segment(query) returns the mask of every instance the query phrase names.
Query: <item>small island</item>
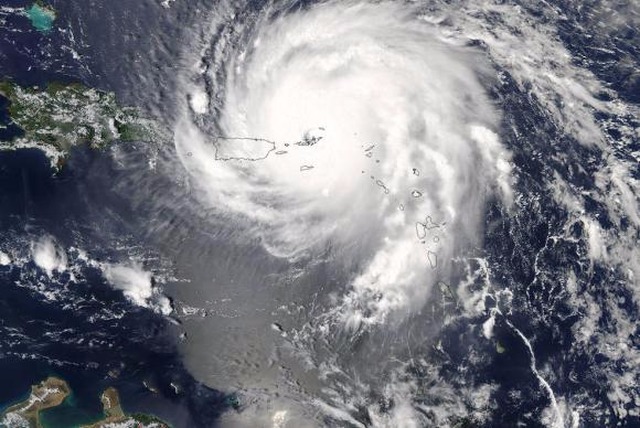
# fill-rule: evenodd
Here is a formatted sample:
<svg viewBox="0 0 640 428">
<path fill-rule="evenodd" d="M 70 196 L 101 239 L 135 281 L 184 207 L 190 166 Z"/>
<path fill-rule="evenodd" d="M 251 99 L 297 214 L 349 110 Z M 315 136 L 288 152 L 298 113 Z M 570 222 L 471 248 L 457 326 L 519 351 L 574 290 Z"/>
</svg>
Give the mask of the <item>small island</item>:
<svg viewBox="0 0 640 428">
<path fill-rule="evenodd" d="M 71 391 L 68 385 L 64 380 L 54 377 L 50 377 L 40 383 L 32 386 L 30 396 L 25 400 L 15 405 L 10 407 L 4 412 L 0 421 L 0 425 L 10 427 L 42 427 L 40 420 L 40 412 L 46 409 L 58 406 L 70 395 Z"/>
<path fill-rule="evenodd" d="M 37 428 L 44 428 L 41 419 L 41 411 L 61 405 L 71 393 L 69 385 L 62 378 L 50 377 L 36 385 L 33 385 L 29 397 L 25 400 L 10 407 L 0 415 L 0 426 L 4 427 Z M 153 416 L 144 414 L 135 414 L 129 415 L 125 414 L 121 406 L 118 393 L 115 388 L 111 387 L 105 390 L 101 396 L 103 406 L 104 418 L 82 428 L 104 428 L 116 426 L 143 428 L 170 428 L 169 424 Z"/>
<path fill-rule="evenodd" d="M 27 148 L 38 148 L 44 151 L 51 161 L 54 167 L 58 167 L 63 161 L 72 147 L 82 144 L 87 144 L 93 148 L 101 148 L 116 140 L 121 142 L 138 141 L 156 141 L 167 138 L 154 121 L 141 117 L 137 109 L 130 107 L 119 107 L 114 93 L 101 91 L 76 83 L 65 84 L 59 83 L 49 83 L 45 88 L 35 87 L 24 88 L 8 80 L 0 81 L 0 95 L 9 101 L 8 112 L 11 121 L 23 131 L 23 135 L 13 137 L 11 141 L 0 142 L 0 150 Z"/>
<path fill-rule="evenodd" d="M 141 414 L 126 415 L 121 408 L 118 392 L 115 388 L 110 387 L 104 391 L 101 397 L 104 411 L 104 419 L 90 425 L 85 426 L 82 428 L 105 428 L 113 426 L 130 426 L 138 428 L 169 428 L 169 425 L 159 419 L 149 415 Z"/>
</svg>

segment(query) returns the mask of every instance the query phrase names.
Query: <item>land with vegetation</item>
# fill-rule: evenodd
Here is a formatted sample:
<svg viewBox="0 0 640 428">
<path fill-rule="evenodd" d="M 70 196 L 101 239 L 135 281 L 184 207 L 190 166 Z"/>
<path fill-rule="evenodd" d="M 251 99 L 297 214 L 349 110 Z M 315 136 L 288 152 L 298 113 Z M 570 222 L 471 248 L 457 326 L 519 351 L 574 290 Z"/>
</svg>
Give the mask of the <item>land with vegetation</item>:
<svg viewBox="0 0 640 428">
<path fill-rule="evenodd" d="M 41 412 L 61 405 L 71 393 L 71 389 L 65 380 L 55 377 L 50 377 L 32 387 L 31 392 L 28 398 L 6 409 L 0 416 L 0 426 L 10 428 L 44 428 L 41 419 Z M 141 413 L 127 414 L 122 409 L 118 392 L 115 388 L 109 387 L 102 393 L 101 398 L 104 413 L 103 418 L 92 424 L 84 426 L 83 428 L 107 428 L 111 427 L 134 428 L 170 428 L 169 424 L 153 416 Z"/>
<path fill-rule="evenodd" d="M 77 83 L 65 84 L 52 82 L 45 87 L 22 87 L 8 80 L 0 81 L 0 95 L 8 100 L 7 114 L 11 122 L 21 129 L 21 133 L 12 137 L 9 141 L 0 141 L 0 149 L 37 148 L 42 149 L 56 167 L 64 162 L 71 148 L 85 143 L 94 148 L 102 148 L 115 141 L 125 142 L 136 141 L 156 141 L 168 138 L 154 121 L 142 117 L 136 108 L 119 106 L 114 93 L 97 90 Z"/>
</svg>

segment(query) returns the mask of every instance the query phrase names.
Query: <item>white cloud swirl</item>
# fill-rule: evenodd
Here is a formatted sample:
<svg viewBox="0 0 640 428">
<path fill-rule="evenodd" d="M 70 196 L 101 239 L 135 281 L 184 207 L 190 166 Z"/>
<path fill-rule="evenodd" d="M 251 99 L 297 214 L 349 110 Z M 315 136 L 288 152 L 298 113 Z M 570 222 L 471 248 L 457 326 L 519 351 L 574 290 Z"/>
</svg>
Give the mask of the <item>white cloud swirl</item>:
<svg viewBox="0 0 640 428">
<path fill-rule="evenodd" d="M 477 240 L 485 201 L 493 188 L 510 201 L 509 156 L 495 133 L 499 118 L 478 78 L 487 72 L 487 64 L 470 49 L 443 39 L 407 5 L 345 1 L 322 3 L 311 8 L 261 20 L 247 34 L 248 44 L 234 47 L 215 71 L 225 70 L 223 97 L 213 109 L 203 108 L 201 88 L 192 90 L 199 109 L 190 111 L 176 128 L 176 145 L 184 164 L 196 179 L 205 201 L 225 213 L 243 216 L 273 255 L 294 258 L 330 246 L 345 259 L 365 260 L 360 271 L 354 273 L 339 313 L 349 325 L 375 324 L 422 307 L 435 280 L 447 275 L 448 263 L 456 250 Z M 216 136 L 194 125 L 194 120 L 215 121 Z M 208 111 L 220 112 L 216 117 L 206 115 Z"/>
</svg>

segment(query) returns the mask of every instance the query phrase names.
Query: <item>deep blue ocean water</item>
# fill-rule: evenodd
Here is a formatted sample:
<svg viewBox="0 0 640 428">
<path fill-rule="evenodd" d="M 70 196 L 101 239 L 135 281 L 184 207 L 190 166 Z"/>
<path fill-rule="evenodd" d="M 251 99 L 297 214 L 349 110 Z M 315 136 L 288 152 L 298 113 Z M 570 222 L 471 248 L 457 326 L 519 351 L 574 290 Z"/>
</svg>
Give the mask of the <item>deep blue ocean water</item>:
<svg viewBox="0 0 640 428">
<path fill-rule="evenodd" d="M 217 415 L 227 407 L 228 399 L 223 394 L 200 385 L 184 370 L 175 347 L 175 331 L 167 320 L 148 310 L 134 307 L 108 285 L 97 270 L 88 266 L 83 270 L 83 281 L 68 285 L 64 274 L 45 287 L 65 286 L 66 291 L 60 299 L 48 300 L 35 290 L 42 277 L 27 272 L 37 271 L 31 261 L 23 266 L 0 267 L 0 287 L 2 294 L 0 301 L 0 332 L 6 340 L 0 345 L 0 372 L 4 381 L 0 393 L 0 401 L 4 407 L 25 397 L 31 386 L 52 374 L 68 380 L 74 395 L 64 406 L 46 412 L 43 420 L 48 427 L 69 427 L 94 420 L 101 415 L 100 393 L 109 386 L 117 387 L 125 411 L 151 413 L 177 426 L 210 426 Z M 86 218 L 90 213 L 79 201 L 83 200 L 82 191 L 88 184 L 85 175 L 71 167 L 55 176 L 47 160 L 39 150 L 18 150 L 11 152 L 0 152 L 0 222 L 6 240 L 8 231 L 17 236 L 30 230 L 44 229 L 57 236 L 78 233 L 76 218 Z M 74 165 L 97 168 L 101 153 L 81 148 L 75 156 L 86 161 L 70 162 Z M 109 317 L 109 311 L 125 313 L 122 318 Z M 150 392 L 142 383 L 154 386 L 158 393 Z M 170 386 L 172 382 L 182 390 L 177 395 Z M 116 370 L 116 377 L 108 372 Z"/>
</svg>

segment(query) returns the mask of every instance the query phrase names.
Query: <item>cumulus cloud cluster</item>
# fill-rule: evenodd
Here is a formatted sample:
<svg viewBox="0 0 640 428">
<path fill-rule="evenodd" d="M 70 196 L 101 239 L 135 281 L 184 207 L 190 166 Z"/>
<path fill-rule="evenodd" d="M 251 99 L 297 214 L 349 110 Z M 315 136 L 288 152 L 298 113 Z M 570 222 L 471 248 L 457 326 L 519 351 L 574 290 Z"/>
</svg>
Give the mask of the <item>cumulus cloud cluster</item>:
<svg viewBox="0 0 640 428">
<path fill-rule="evenodd" d="M 133 263 L 134 264 L 102 264 L 103 273 L 108 282 L 115 288 L 122 291 L 126 298 L 137 306 L 148 307 L 164 315 L 168 315 L 172 312 L 172 308 L 169 299 L 160 293 L 158 289 L 154 286 L 152 273 L 145 270 L 141 265 Z"/>
<path fill-rule="evenodd" d="M 59 273 L 69 272 L 71 280 L 77 281 L 82 279 L 81 266 L 87 265 L 99 270 L 108 283 L 114 288 L 121 291 L 126 298 L 134 305 L 147 308 L 163 315 L 169 315 L 173 310 L 170 300 L 162 294 L 151 271 L 145 269 L 141 263 L 129 260 L 122 262 L 111 263 L 98 261 L 91 258 L 83 251 L 76 248 L 66 249 L 61 245 L 51 235 L 45 235 L 31 242 L 30 255 L 30 260 L 50 278 Z M 8 254 L 0 251 L 0 266 L 15 263 Z M 23 265 L 25 260 L 20 260 L 18 264 Z"/>
<path fill-rule="evenodd" d="M 33 262 L 49 276 L 50 276 L 55 272 L 64 272 L 67 268 L 67 256 L 63 248 L 57 245 L 53 238 L 49 236 L 44 236 L 32 243 L 31 249 Z"/>
<path fill-rule="evenodd" d="M 10 256 L 7 254 L 1 251 L 0 252 L 0 265 L 5 266 L 10 264 L 12 260 Z"/>
</svg>

